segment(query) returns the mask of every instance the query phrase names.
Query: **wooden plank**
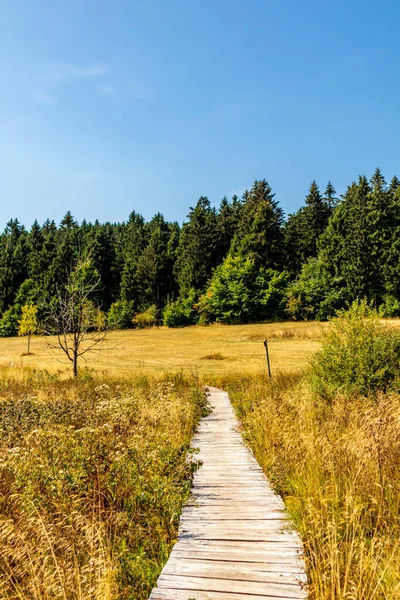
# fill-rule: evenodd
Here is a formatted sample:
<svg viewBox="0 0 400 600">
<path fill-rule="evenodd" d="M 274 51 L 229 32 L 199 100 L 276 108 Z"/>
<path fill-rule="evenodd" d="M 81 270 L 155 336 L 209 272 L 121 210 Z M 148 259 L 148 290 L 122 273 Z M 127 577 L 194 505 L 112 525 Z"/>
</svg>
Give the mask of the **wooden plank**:
<svg viewBox="0 0 400 600">
<path fill-rule="evenodd" d="M 271 595 L 272 592 L 281 597 L 299 600 L 307 597 L 305 591 L 301 588 L 300 584 L 274 583 L 263 583 L 251 581 L 239 581 L 227 579 L 183 576 L 165 575 L 162 573 L 159 578 L 158 583 L 158 587 L 166 587 L 184 590 L 197 591 L 206 591 L 227 592 L 239 594 L 258 594 L 262 593 L 263 589 Z"/>
<path fill-rule="evenodd" d="M 222 541 L 218 543 L 212 540 L 182 540 L 173 548 L 192 549 L 195 547 L 201 550 L 205 550 L 209 552 L 216 551 L 250 553 L 266 554 L 283 552 L 286 554 L 292 554 L 296 556 L 301 555 L 301 547 L 300 549 L 292 544 L 288 546 L 281 543 L 278 544 L 274 541 L 260 541 L 256 542 L 227 540 Z"/>
<path fill-rule="evenodd" d="M 230 592 L 198 591 L 200 590 L 193 591 L 162 588 L 155 588 L 152 593 L 149 600 L 266 600 L 270 599 L 277 600 L 287 600 L 287 597 L 280 595 L 266 593 L 262 595 L 229 593 Z"/>
<path fill-rule="evenodd" d="M 183 558 L 189 560 L 227 561 L 232 564 L 240 563 L 243 564 L 263 564 L 267 570 L 269 565 L 279 565 L 281 569 L 286 569 L 294 572 L 303 571 L 303 566 L 302 561 L 298 558 L 296 552 L 291 552 L 287 554 L 283 551 L 267 553 L 245 552 L 240 551 L 236 552 L 225 548 L 206 550 L 200 550 L 195 547 L 191 549 L 183 549 L 177 545 L 171 554 L 171 557 Z"/>
<path fill-rule="evenodd" d="M 166 575 L 180 575 L 184 576 L 189 575 L 200 577 L 206 577 L 228 579 L 240 581 L 252 581 L 264 583 L 279 583 L 296 584 L 300 582 L 306 583 L 305 574 L 300 572 L 299 569 L 290 571 L 280 568 L 278 564 L 266 565 L 262 563 L 238 563 L 233 564 L 228 561 L 202 561 L 198 560 L 194 561 L 179 561 L 175 555 L 175 560 L 170 560 L 164 568 L 163 573 Z"/>
<path fill-rule="evenodd" d="M 191 497 L 182 512 L 177 542 L 150 597 L 151 600 L 228 600 L 303 599 L 307 597 L 304 586 L 306 579 L 302 557 L 302 546 L 298 534 L 290 528 L 290 523 L 281 498 L 274 493 L 266 477 L 243 441 L 227 394 L 211 388 L 211 404 L 215 407 L 213 413 L 203 419 L 192 442 L 200 451 L 192 457 L 200 465 L 194 475 Z"/>
</svg>

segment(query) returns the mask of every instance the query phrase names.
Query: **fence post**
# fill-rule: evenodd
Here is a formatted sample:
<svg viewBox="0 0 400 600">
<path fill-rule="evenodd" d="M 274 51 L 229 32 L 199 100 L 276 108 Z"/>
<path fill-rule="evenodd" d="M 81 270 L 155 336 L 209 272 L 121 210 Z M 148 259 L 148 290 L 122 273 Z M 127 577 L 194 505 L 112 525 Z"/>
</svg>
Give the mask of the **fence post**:
<svg viewBox="0 0 400 600">
<path fill-rule="evenodd" d="M 269 355 L 268 344 L 267 339 L 263 339 L 265 340 L 263 341 L 266 351 L 266 355 L 268 370 L 268 374 L 270 380 L 272 378 L 271 373 Z"/>
</svg>

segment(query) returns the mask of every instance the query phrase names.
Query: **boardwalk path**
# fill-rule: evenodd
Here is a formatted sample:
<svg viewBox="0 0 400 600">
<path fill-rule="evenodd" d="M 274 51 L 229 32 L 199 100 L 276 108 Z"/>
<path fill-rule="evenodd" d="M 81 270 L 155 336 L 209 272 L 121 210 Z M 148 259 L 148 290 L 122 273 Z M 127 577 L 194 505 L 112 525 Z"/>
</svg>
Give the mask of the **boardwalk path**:
<svg viewBox="0 0 400 600">
<path fill-rule="evenodd" d="M 200 448 L 199 458 L 204 464 L 194 477 L 191 501 L 182 512 L 178 540 L 157 582 L 158 587 L 153 589 L 150 600 L 226 600 L 303 599 L 307 597 L 301 583 L 306 580 L 300 555 L 301 543 L 296 533 L 290 531 L 282 500 L 273 493 L 260 467 L 248 449 L 244 446 L 240 433 L 236 432 L 237 423 L 227 393 L 210 387 L 210 401 L 215 410 L 202 420 L 197 433 L 193 440 L 193 446 Z"/>
</svg>

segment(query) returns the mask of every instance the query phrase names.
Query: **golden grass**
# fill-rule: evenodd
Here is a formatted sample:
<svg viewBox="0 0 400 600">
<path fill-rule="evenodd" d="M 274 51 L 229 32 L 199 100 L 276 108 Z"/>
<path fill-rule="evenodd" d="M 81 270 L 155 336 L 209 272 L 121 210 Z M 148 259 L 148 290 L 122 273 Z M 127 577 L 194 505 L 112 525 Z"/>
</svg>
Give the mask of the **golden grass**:
<svg viewBox="0 0 400 600">
<path fill-rule="evenodd" d="M 146 599 L 175 538 L 180 508 L 191 484 L 186 455 L 188 444 L 202 406 L 197 383 L 214 384 L 229 390 L 242 420 L 245 434 L 276 490 L 282 494 L 304 541 L 311 600 L 393 600 L 400 598 L 400 444 L 400 404 L 397 395 L 381 396 L 378 401 L 339 397 L 329 405 L 311 393 L 304 374 L 311 356 L 319 347 L 324 325 L 313 322 L 254 325 L 194 327 L 174 330 L 162 328 L 111 332 L 107 349 L 80 365 L 91 368 L 75 381 L 62 353 L 49 349 L 49 338 L 34 337 L 31 356 L 24 356 L 26 341 L 20 338 L 0 339 L 0 409 L 4 411 L 0 441 L 0 597 L 8 600 L 64 598 L 80 600 Z M 273 380 L 267 381 L 264 338 L 268 338 Z M 184 375 L 166 376 L 167 370 Z"/>
<path fill-rule="evenodd" d="M 394 600 L 400 598 L 400 405 L 398 394 L 381 395 L 377 400 L 354 397 L 337 396 L 330 405 L 311 392 L 305 375 L 287 374 L 279 376 L 270 382 L 264 377 L 218 377 L 214 383 L 225 386 L 229 391 L 243 424 L 245 436 L 277 492 L 282 495 L 303 539 L 311 600 Z"/>
<path fill-rule="evenodd" d="M 38 372 L 8 368 L 0 370 L 0 598 L 7 600 L 116 600 L 146 600 L 169 553 L 176 537 L 180 511 L 190 489 L 192 465 L 187 459 L 187 449 L 196 424 L 206 406 L 203 391 L 182 376 L 162 377 L 143 376 L 126 378 L 90 374 L 74 379 Z"/>
<path fill-rule="evenodd" d="M 81 361 L 80 365 L 102 371 L 106 370 L 112 373 L 144 371 L 148 373 L 159 371 L 183 371 L 190 374 L 196 374 L 204 379 L 209 375 L 227 374 L 232 372 L 259 373 L 265 369 L 266 361 L 263 339 L 268 338 L 272 372 L 288 372 L 300 369 L 307 365 L 307 361 L 318 348 L 323 326 L 318 323 L 274 323 L 230 326 L 218 325 L 177 329 L 157 328 L 146 330 L 131 330 L 111 332 L 102 352 L 88 355 L 88 362 Z M 33 356 L 22 356 L 26 349 L 26 341 L 22 338 L 0 338 L 0 366 L 8 366 L 12 363 L 16 366 L 47 370 L 51 372 L 62 371 L 70 372 L 71 367 L 62 352 L 49 347 L 50 338 L 35 336 L 32 340 L 31 349 Z M 212 359 L 213 354 L 223 356 L 224 360 Z M 204 360 L 205 355 L 210 359 Z"/>
</svg>

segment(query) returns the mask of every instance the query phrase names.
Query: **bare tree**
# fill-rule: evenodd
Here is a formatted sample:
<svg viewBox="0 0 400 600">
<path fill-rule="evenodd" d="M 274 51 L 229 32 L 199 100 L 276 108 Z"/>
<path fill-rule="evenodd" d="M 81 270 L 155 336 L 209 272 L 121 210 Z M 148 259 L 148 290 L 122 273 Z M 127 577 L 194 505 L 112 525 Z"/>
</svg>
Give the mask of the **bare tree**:
<svg viewBox="0 0 400 600">
<path fill-rule="evenodd" d="M 101 312 L 92 299 L 95 292 L 99 289 L 100 277 L 90 258 L 80 258 L 67 277 L 64 285 L 58 289 L 57 298 L 46 308 L 47 316 L 45 329 L 46 333 L 56 335 L 58 344 L 49 344 L 54 348 L 61 348 L 72 363 L 74 376 L 78 376 L 78 360 L 89 352 L 102 350 L 100 346 L 105 340 L 108 331 L 104 328 L 104 320 Z"/>
</svg>

